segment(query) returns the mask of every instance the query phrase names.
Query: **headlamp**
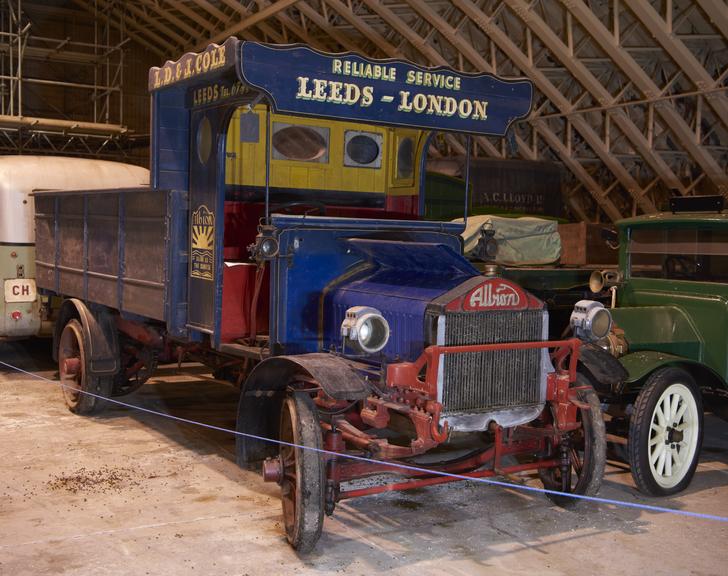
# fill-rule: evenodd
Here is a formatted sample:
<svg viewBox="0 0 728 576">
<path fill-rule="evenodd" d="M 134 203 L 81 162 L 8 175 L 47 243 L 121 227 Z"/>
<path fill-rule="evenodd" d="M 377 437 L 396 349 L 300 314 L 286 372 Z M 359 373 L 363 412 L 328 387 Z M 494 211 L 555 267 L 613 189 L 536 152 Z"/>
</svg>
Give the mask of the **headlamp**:
<svg viewBox="0 0 728 576">
<path fill-rule="evenodd" d="M 594 342 L 605 337 L 609 334 L 612 324 L 612 320 L 610 312 L 606 309 L 602 303 L 589 300 L 581 300 L 575 304 L 574 309 L 570 318 L 570 324 L 576 337 L 587 342 Z"/>
<path fill-rule="evenodd" d="M 341 334 L 344 339 L 345 344 L 359 351 L 369 354 L 378 352 L 384 348 L 389 340 L 390 330 L 388 322 L 377 309 L 365 306 L 356 306 L 348 309 L 341 326 Z"/>
</svg>

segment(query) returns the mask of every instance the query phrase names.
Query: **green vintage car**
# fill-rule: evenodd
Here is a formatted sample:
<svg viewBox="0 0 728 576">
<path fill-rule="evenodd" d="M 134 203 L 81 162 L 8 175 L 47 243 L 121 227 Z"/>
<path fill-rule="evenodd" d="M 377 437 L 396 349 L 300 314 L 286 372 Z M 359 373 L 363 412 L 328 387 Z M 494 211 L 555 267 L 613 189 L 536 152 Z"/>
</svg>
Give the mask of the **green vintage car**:
<svg viewBox="0 0 728 576">
<path fill-rule="evenodd" d="M 722 200 L 716 199 L 714 212 L 695 212 L 695 205 L 714 205 L 701 196 L 685 206 L 673 202 L 674 212 L 647 215 L 618 222 L 620 242 L 620 273 L 615 286 L 616 306 L 612 309 L 613 325 L 609 336 L 598 343 L 618 358 L 628 374 L 625 381 L 612 386 L 602 397 L 612 438 L 623 443 L 635 482 L 642 491 L 654 495 L 670 495 L 687 487 L 696 470 L 703 434 L 703 401 L 709 391 L 721 394 L 728 390 L 728 214 L 722 214 Z"/>
</svg>

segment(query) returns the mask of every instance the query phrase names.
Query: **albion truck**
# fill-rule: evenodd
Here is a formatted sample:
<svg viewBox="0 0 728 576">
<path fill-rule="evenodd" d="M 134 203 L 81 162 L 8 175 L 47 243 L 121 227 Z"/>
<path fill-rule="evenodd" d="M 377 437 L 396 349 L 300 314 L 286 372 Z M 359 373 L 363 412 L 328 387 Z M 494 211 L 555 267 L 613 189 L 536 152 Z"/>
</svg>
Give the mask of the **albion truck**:
<svg viewBox="0 0 728 576">
<path fill-rule="evenodd" d="M 73 413 L 89 414 L 103 407 L 103 397 L 127 394 L 148 379 L 158 360 L 196 358 L 239 387 L 237 455 L 240 466 L 261 465 L 265 480 L 280 484 L 286 538 L 303 553 L 318 541 L 324 517 L 343 499 L 452 481 L 444 472 L 476 478 L 533 471 L 558 503 L 570 504 L 569 494 L 592 495 L 599 489 L 605 462 L 605 432 L 599 402 L 591 384 L 595 352 L 581 345 L 606 335 L 612 319 L 603 307 L 582 302 L 575 311 L 575 338 L 550 339 L 545 304 L 491 267 L 481 274 L 462 255 L 461 224 L 422 221 L 421 191 L 428 144 L 435 131 L 461 132 L 467 136 L 504 135 L 511 123 L 529 114 L 533 90 L 529 81 L 422 67 L 400 60 L 374 61 L 355 54 L 324 54 L 303 46 L 274 46 L 231 39 L 150 70 L 152 103 L 151 188 L 87 192 L 40 192 L 36 197 L 38 286 L 64 298 L 55 335 L 57 359 L 66 402 Z M 374 476 L 378 481 L 362 485 L 358 480 Z"/>
</svg>

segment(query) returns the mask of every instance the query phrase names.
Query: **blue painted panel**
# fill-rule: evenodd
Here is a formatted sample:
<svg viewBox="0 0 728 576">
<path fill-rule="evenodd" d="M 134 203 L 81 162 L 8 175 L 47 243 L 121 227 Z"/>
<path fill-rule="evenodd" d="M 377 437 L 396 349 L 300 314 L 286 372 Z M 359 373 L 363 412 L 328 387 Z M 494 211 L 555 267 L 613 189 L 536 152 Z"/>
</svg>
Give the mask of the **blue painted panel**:
<svg viewBox="0 0 728 576">
<path fill-rule="evenodd" d="M 338 328 L 346 308 L 355 305 L 372 305 L 387 313 L 387 317 L 396 328 L 396 338 L 385 352 L 400 357 L 417 355 L 422 350 L 424 309 L 431 300 L 478 273 L 459 255 L 460 241 L 458 236 L 420 226 L 419 222 L 366 221 L 363 225 L 346 227 L 346 220 L 337 220 L 338 228 L 333 228 L 332 219 L 316 220 L 332 226 L 314 227 L 309 217 L 307 225 L 282 228 L 283 221 L 301 224 L 300 220 L 277 216 L 274 220 L 279 226 L 280 255 L 272 262 L 271 291 L 271 337 L 275 353 L 293 354 L 328 350 L 333 345 L 340 348 Z M 423 250 L 428 254 L 428 258 L 410 257 L 406 269 L 398 269 L 396 256 L 400 248 L 407 254 L 407 245 L 413 254 Z M 384 243 L 376 238 L 383 234 L 389 238 Z M 367 250 L 354 248 L 356 242 Z M 378 230 L 376 224 L 384 225 L 385 230 Z M 380 256 L 376 247 L 383 249 Z"/>
<path fill-rule="evenodd" d="M 389 240 L 356 238 L 348 241 L 350 246 L 381 266 L 393 269 L 399 272 L 416 271 L 424 272 L 427 276 L 442 275 L 449 277 L 463 275 L 469 277 L 480 273 L 468 261 L 450 247 L 443 244 L 420 242 L 405 242 Z"/>
<path fill-rule="evenodd" d="M 186 149 L 187 143 L 188 131 L 179 129 L 176 127 L 166 127 L 160 130 L 158 137 L 158 144 L 160 149 L 175 150 Z"/>
<path fill-rule="evenodd" d="M 152 104 L 152 134 L 151 149 L 152 183 L 155 188 L 188 191 L 189 137 L 189 112 L 185 107 L 185 90 L 175 88 L 154 93 Z"/>
<path fill-rule="evenodd" d="M 354 306 L 370 306 L 380 310 L 390 325 L 391 335 L 388 343 L 381 353 L 382 358 L 389 361 L 402 360 L 414 361 L 421 354 L 425 344 L 425 309 L 431 301 L 480 273 L 449 247 L 439 244 L 399 242 L 351 239 L 347 243 L 352 246 L 367 246 L 366 257 L 372 264 L 372 268 L 354 278 L 343 279 L 326 297 L 324 309 L 325 326 L 324 331 L 324 348 L 341 347 L 340 327 L 347 309 Z"/>
<path fill-rule="evenodd" d="M 504 80 L 489 74 L 466 74 L 446 67 L 426 68 L 402 60 L 374 60 L 355 54 L 326 54 L 303 45 L 287 46 L 266 45 L 253 42 L 242 42 L 240 49 L 240 75 L 246 83 L 267 93 L 277 111 L 288 113 L 437 130 L 503 136 L 512 122 L 530 114 L 533 87 L 529 79 Z"/>
<path fill-rule="evenodd" d="M 187 322 L 187 278 L 188 256 L 188 228 L 187 193 L 174 191 L 168 193 L 167 216 L 167 238 L 166 289 L 165 298 L 167 330 L 170 335 L 177 338 L 184 338 L 187 334 L 186 326 Z"/>
<path fill-rule="evenodd" d="M 158 174 L 158 187 L 183 191 L 188 191 L 188 176 L 186 172 L 160 170 Z"/>
<path fill-rule="evenodd" d="M 328 217 L 272 214 L 272 224 L 278 228 L 303 227 L 340 230 L 385 231 L 390 230 L 420 232 L 435 232 L 458 236 L 464 229 L 464 223 L 428 221 L 402 220 L 386 220 Z"/>
<path fill-rule="evenodd" d="M 179 151 L 175 149 L 171 149 L 159 148 L 158 165 L 160 170 L 169 171 L 181 171 L 185 169 L 187 165 L 187 161 L 185 158 L 181 158 Z"/>
<path fill-rule="evenodd" d="M 178 127 L 180 116 L 187 115 L 188 111 L 185 105 L 185 91 L 177 89 L 161 92 L 155 95 L 159 98 L 160 106 L 157 120 L 160 126 L 165 127 Z"/>
<path fill-rule="evenodd" d="M 327 285 L 349 268 L 362 260 L 361 256 L 347 248 L 346 244 L 336 239 L 344 234 L 340 231 L 291 229 L 283 231 L 279 237 L 281 254 L 290 255 L 277 258 L 271 272 L 271 340 L 276 346 L 276 352 L 290 354 L 319 351 L 319 324 L 321 296 Z"/>
<path fill-rule="evenodd" d="M 370 306 L 380 310 L 390 326 L 390 339 L 381 353 L 382 359 L 413 361 L 421 354 L 424 348 L 424 320 L 425 310 L 429 301 L 445 291 L 433 292 L 431 298 L 412 298 L 396 297 L 386 294 L 386 286 L 368 285 L 364 282 L 360 281 L 353 291 L 343 287 L 337 290 L 331 297 L 326 299 L 326 306 L 324 348 L 334 347 L 341 352 L 342 344 L 340 328 L 348 308 L 355 306 Z M 377 288 L 385 288 L 380 293 Z"/>
</svg>

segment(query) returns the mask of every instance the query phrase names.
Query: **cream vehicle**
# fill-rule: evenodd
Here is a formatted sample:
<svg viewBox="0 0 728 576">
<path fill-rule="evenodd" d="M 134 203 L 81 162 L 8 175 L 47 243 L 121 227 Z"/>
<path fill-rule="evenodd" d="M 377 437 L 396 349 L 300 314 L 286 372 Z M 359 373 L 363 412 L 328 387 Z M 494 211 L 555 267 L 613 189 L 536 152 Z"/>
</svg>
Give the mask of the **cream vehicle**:
<svg viewBox="0 0 728 576">
<path fill-rule="evenodd" d="M 52 320 L 51 307 L 48 299 L 38 295 L 35 279 L 35 254 L 34 209 L 32 192 L 36 190 L 75 190 L 136 187 L 149 185 L 149 173 L 147 169 L 132 165 L 108 161 L 63 157 L 6 155 L 0 157 L 0 279 L 3 285 L 3 296 L 0 300 L 0 340 L 52 334 Z"/>
</svg>

